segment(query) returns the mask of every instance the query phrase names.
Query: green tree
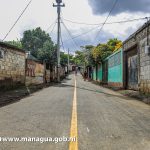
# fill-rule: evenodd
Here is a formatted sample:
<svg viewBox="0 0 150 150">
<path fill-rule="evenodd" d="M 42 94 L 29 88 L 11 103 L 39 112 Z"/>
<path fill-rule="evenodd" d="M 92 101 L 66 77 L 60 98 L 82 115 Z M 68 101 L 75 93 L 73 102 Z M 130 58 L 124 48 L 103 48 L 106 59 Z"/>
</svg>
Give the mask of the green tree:
<svg viewBox="0 0 150 150">
<path fill-rule="evenodd" d="M 113 38 L 115 39 L 109 39 L 107 43 L 107 44 L 112 51 L 114 52 L 115 51 L 122 46 L 122 41 L 117 39 L 118 38 Z"/>
<path fill-rule="evenodd" d="M 93 65 L 95 63 L 94 59 L 92 55 L 92 49 L 95 47 L 92 45 L 86 45 L 85 47 L 84 45 L 84 50 L 83 51 L 85 59 L 85 65 Z"/>
<path fill-rule="evenodd" d="M 60 52 L 60 62 L 63 66 L 64 65 L 68 63 L 68 54 L 63 53 L 65 52 Z"/>
<path fill-rule="evenodd" d="M 115 38 L 113 39 L 109 39 L 107 43 L 99 44 L 95 47 L 92 49 L 92 53 L 93 57 L 96 62 L 101 62 L 110 55 L 117 50 L 122 46 L 122 42 L 119 40 Z"/>
<path fill-rule="evenodd" d="M 51 56 L 53 52 L 56 47 L 52 41 L 50 36 L 44 31 L 39 27 L 37 28 L 32 30 L 28 30 L 23 33 L 23 38 L 21 40 L 22 45 L 25 50 L 31 51 L 31 54 L 35 57 L 39 59 L 50 59 L 49 55 L 50 56 Z"/>
<path fill-rule="evenodd" d="M 95 62 L 101 62 L 107 57 L 113 53 L 112 49 L 106 44 L 101 44 L 97 45 L 94 49 L 93 47 L 93 53 L 92 51 L 93 57 L 95 60 Z"/>
<path fill-rule="evenodd" d="M 84 45 L 86 46 L 81 46 L 82 50 L 80 51 L 76 51 L 75 54 L 74 60 L 75 64 L 82 66 L 92 65 L 94 62 L 94 60 L 92 54 L 92 50 L 94 46 L 90 45 Z"/>
<path fill-rule="evenodd" d="M 48 39 L 45 43 L 44 41 L 43 47 L 38 49 L 37 52 L 37 58 L 40 60 L 50 60 L 52 62 L 56 62 L 56 45 L 54 46 L 52 41 L 48 41 Z"/>
<path fill-rule="evenodd" d="M 75 57 L 73 57 L 73 60 L 75 64 L 80 65 L 84 65 L 85 61 L 85 59 L 84 52 L 82 51 L 76 51 L 75 53 Z"/>
</svg>

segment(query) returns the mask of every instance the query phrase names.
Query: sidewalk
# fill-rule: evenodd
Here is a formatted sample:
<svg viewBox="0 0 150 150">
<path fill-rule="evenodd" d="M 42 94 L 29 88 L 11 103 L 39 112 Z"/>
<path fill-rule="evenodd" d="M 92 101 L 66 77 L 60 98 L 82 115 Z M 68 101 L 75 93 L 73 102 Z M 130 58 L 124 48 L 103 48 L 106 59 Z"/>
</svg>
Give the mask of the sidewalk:
<svg viewBox="0 0 150 150">
<path fill-rule="evenodd" d="M 92 81 L 88 80 L 94 84 L 98 85 L 105 88 L 109 89 L 118 93 L 124 96 L 131 97 L 132 98 L 136 98 L 134 99 L 138 100 L 145 102 L 143 103 L 150 104 L 150 94 L 148 95 L 143 94 L 138 91 L 130 90 L 119 89 L 114 87 L 110 87 L 107 85 L 103 85 L 98 82 L 91 80 Z"/>
<path fill-rule="evenodd" d="M 140 91 L 128 90 L 118 90 L 118 92 L 125 96 L 126 96 L 130 97 L 135 98 L 144 102 L 148 104 L 150 104 L 150 95 L 146 95 L 139 92 Z"/>
</svg>

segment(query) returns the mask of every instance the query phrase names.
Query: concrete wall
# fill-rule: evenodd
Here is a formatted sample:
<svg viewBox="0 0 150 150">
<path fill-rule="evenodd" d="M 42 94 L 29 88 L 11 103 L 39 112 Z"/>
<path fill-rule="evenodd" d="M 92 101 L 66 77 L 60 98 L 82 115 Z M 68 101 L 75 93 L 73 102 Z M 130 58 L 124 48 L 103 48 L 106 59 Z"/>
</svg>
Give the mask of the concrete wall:
<svg viewBox="0 0 150 150">
<path fill-rule="evenodd" d="M 140 55 L 140 91 L 146 93 L 150 93 L 150 55 L 146 54 L 145 53 L 145 47 L 147 44 L 147 38 L 142 39 L 139 43 Z M 150 37 L 149 38 L 150 40 Z"/>
<path fill-rule="evenodd" d="M 145 47 L 146 45 L 150 45 L 150 23 L 149 21 L 149 25 L 144 25 L 136 32 L 131 36 L 124 42 L 123 47 L 124 51 L 128 51 L 129 50 L 136 45 L 138 50 L 138 76 L 139 84 L 138 82 L 139 90 L 142 92 L 146 93 L 150 93 L 150 56 L 149 54 L 145 54 Z M 148 43 L 147 41 L 148 38 Z M 126 61 L 125 59 L 124 61 Z"/>
<path fill-rule="evenodd" d="M 20 85 L 25 83 L 25 52 L 16 48 L 10 46 L 6 44 L 1 44 L 0 42 L 0 51 L 4 54 L 3 56 L 5 57 L 1 58 L 0 59 L 0 88 L 11 88 L 19 84 Z"/>
<path fill-rule="evenodd" d="M 61 66 L 63 67 L 60 67 L 60 77 L 63 78 L 65 77 L 65 71 L 66 73 L 65 68 L 65 66 Z"/>
<path fill-rule="evenodd" d="M 39 62 L 32 60 L 27 59 L 26 62 L 26 85 L 39 84 L 43 84 L 44 82 L 44 65 Z"/>
</svg>

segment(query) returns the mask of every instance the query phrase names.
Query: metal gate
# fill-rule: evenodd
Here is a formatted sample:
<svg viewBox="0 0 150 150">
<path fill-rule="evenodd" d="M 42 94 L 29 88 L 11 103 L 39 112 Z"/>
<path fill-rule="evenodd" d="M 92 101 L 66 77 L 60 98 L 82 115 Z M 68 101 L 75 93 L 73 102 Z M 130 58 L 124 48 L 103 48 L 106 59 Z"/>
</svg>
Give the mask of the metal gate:
<svg viewBox="0 0 150 150">
<path fill-rule="evenodd" d="M 128 57 L 128 88 L 131 89 L 137 90 L 138 88 L 138 57 L 139 56 L 136 55 Z"/>
</svg>

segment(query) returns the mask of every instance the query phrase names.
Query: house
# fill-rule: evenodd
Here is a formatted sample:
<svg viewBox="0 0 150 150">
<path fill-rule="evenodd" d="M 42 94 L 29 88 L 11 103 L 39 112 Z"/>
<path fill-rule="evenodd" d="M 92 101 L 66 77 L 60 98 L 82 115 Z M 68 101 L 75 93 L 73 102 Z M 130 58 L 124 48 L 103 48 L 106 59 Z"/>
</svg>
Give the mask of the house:
<svg viewBox="0 0 150 150">
<path fill-rule="evenodd" d="M 126 89 L 139 90 L 144 93 L 150 93 L 150 21 L 146 23 L 134 33 L 126 40 L 123 43 L 123 63 L 124 61 L 123 68 L 123 74 L 124 88 Z"/>
</svg>

